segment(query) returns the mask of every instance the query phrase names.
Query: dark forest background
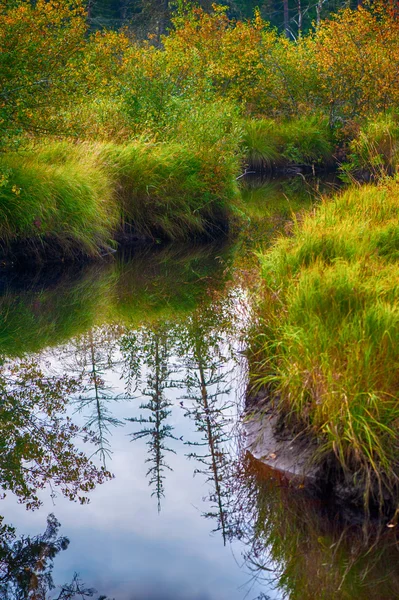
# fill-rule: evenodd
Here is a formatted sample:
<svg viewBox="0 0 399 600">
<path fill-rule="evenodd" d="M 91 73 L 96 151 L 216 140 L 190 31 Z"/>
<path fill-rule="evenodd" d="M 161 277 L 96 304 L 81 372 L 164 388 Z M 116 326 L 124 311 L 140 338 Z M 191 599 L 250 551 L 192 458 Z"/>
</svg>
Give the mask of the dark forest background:
<svg viewBox="0 0 399 600">
<path fill-rule="evenodd" d="M 227 0 L 220 3 L 228 6 L 228 17 L 239 19 L 252 18 L 254 10 L 258 8 L 262 17 L 289 37 L 295 39 L 301 29 L 305 33 L 316 23 L 330 14 L 347 7 L 354 8 L 362 4 L 364 0 Z M 143 38 L 150 34 L 161 34 L 167 32 L 172 12 L 180 5 L 184 5 L 184 0 L 89 0 L 88 5 L 89 20 L 92 29 L 128 27 L 137 37 Z M 196 4 L 207 10 L 211 9 L 213 0 L 197 0 Z"/>
</svg>

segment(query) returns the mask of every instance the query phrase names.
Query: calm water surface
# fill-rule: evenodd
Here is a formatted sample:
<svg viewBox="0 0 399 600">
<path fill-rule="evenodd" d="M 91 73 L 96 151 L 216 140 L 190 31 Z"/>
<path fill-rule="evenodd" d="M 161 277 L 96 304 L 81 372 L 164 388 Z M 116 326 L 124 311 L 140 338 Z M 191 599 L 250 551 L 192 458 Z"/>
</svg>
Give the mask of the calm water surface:
<svg viewBox="0 0 399 600">
<path fill-rule="evenodd" d="M 0 281 L 0 337 L 2 405 L 0 409 L 0 476 L 6 496 L 1 501 L 3 520 L 0 532 L 0 599 L 5 600 L 33 600 L 102 597 L 118 600 L 200 600 L 378 598 L 399 598 L 398 556 L 394 531 L 361 524 L 328 511 L 324 503 L 310 498 L 246 453 L 241 424 L 248 370 L 245 358 L 246 331 L 250 318 L 247 287 L 251 287 L 248 235 L 255 239 L 260 231 L 272 231 L 287 218 L 287 210 L 279 220 L 261 211 L 261 203 L 282 194 L 295 205 L 298 200 L 297 182 L 282 191 L 274 181 L 272 188 L 247 192 L 253 215 L 251 227 L 235 246 L 145 250 L 99 265 L 87 266 L 79 270 L 51 269 L 28 276 L 6 274 Z"/>
</svg>

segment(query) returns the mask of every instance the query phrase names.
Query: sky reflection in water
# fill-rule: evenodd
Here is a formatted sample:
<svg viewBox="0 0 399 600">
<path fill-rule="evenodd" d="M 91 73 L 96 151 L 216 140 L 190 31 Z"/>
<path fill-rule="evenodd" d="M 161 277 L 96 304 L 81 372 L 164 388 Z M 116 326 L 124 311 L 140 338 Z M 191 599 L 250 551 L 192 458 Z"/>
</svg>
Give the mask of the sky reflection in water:
<svg viewBox="0 0 399 600">
<path fill-rule="evenodd" d="M 60 494 L 52 501 L 47 490 L 39 495 L 44 505 L 34 513 L 26 513 L 9 495 L 3 502 L 3 511 L 20 533 L 33 535 L 42 530 L 48 513 L 53 511 L 62 525 L 61 532 L 71 540 L 70 549 L 57 555 L 53 576 L 57 583 L 67 582 L 76 571 L 84 582 L 115 600 L 152 599 L 223 600 L 257 596 L 256 588 L 242 564 L 241 543 L 228 542 L 227 503 L 231 494 L 223 479 L 223 471 L 237 452 L 229 438 L 240 409 L 238 387 L 242 389 L 244 365 L 231 311 L 238 298 L 236 290 L 220 295 L 220 271 L 225 265 L 221 259 L 205 255 L 205 260 L 194 258 L 190 270 L 197 288 L 191 297 L 187 288 L 192 282 L 183 274 L 185 288 L 181 311 L 176 310 L 181 299 L 174 297 L 166 305 L 172 311 L 159 315 L 149 310 L 165 292 L 170 274 L 176 279 L 176 269 L 160 279 L 157 273 L 146 281 L 142 273 L 137 296 L 145 308 L 134 306 L 134 288 L 131 292 L 133 305 L 128 319 L 117 316 L 120 298 L 126 299 L 128 293 L 119 276 L 113 288 L 119 291 L 111 323 L 99 324 L 55 348 L 44 350 L 34 358 L 48 372 L 59 377 L 65 374 L 79 380 L 79 391 L 72 395 L 68 412 L 79 425 L 89 424 L 97 435 L 100 448 L 81 446 L 86 452 L 97 452 L 92 459 L 99 465 L 103 462 L 115 477 L 90 492 L 90 504 L 82 506 L 71 503 Z M 35 292 L 33 300 L 28 296 L 27 307 L 37 313 L 48 300 Z M 146 312 L 146 324 L 142 324 L 142 312 Z"/>
<path fill-rule="evenodd" d="M 89 424 L 97 437 L 96 443 L 72 440 L 101 467 L 104 462 L 116 477 L 81 494 L 89 496 L 91 503 L 82 505 L 68 501 L 59 491 L 53 501 L 49 488 L 37 491 L 44 505 L 32 513 L 9 492 L 1 504 L 5 522 L 16 526 L 16 536 L 34 536 L 45 530 L 47 515 L 53 512 L 62 525 L 58 535 L 68 536 L 71 546 L 55 555 L 53 578 L 58 585 L 71 580 L 75 571 L 87 585 L 115 600 L 258 600 L 286 598 L 293 600 L 391 600 L 399 597 L 399 565 L 395 531 L 371 528 L 328 514 L 324 504 L 311 499 L 241 451 L 235 426 L 242 409 L 246 364 L 241 352 L 240 326 L 246 318 L 243 288 L 230 280 L 248 270 L 248 245 L 245 241 L 238 256 L 235 248 L 199 248 L 177 253 L 166 249 L 136 254 L 132 259 L 85 267 L 77 271 L 33 275 L 24 282 L 17 276 L 17 287 L 4 277 L 0 279 L 0 354 L 18 365 L 17 357 L 27 352 L 28 366 L 15 369 L 14 384 L 4 382 L 8 363 L 0 368 L 1 391 L 23 408 L 22 385 L 25 381 L 27 403 L 40 418 L 38 399 L 58 406 L 61 416 L 65 403 L 74 423 Z M 76 452 L 67 460 L 67 439 L 57 454 L 63 458 L 52 474 L 41 470 L 31 484 L 40 486 L 40 477 L 64 484 L 72 474 Z M 16 596 L 12 590 L 2 595 L 2 571 L 8 564 L 0 549 L 0 600 L 30 600 L 29 595 Z M 0 461 L 1 474 L 9 489 L 16 489 L 15 472 Z M 11 438 L 4 415 L 0 415 L 0 443 L 6 446 Z M 44 422 L 43 449 L 50 441 L 52 414 Z M 273 195 L 290 199 L 290 187 L 280 190 L 278 182 L 273 182 Z M 21 411 L 21 432 L 31 427 L 30 413 Z M 261 210 L 257 191 L 249 199 L 249 205 Z M 40 457 L 40 440 L 32 450 L 32 463 Z M 255 232 L 264 231 L 262 211 Z M 28 392 L 36 387 L 41 392 L 30 400 Z M 16 440 L 23 446 L 18 430 L 12 432 Z M 49 598 L 57 598 L 58 589 L 49 592 Z M 45 374 L 35 373 L 38 365 L 43 367 Z M 45 383 L 48 372 L 55 377 Z M 18 462 L 18 452 L 9 455 Z"/>
</svg>

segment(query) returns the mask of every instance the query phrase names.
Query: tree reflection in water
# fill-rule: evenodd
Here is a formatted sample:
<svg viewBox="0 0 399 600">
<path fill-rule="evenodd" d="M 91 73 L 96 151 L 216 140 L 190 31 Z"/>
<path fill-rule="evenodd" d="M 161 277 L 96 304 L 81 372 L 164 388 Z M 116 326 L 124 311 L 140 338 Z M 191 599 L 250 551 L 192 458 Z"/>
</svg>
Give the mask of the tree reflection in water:
<svg viewBox="0 0 399 600">
<path fill-rule="evenodd" d="M 160 451 L 169 449 L 165 443 L 166 438 L 181 439 L 168 421 L 171 405 L 178 401 L 200 437 L 184 441 L 191 449 L 187 456 L 198 463 L 195 472 L 205 477 L 211 489 L 206 499 L 213 507 L 202 514 L 217 520 L 215 529 L 220 531 L 224 542 L 238 540 L 243 544 L 242 556 L 250 577 L 267 590 L 274 585 L 283 597 L 292 600 L 389 600 L 399 597 L 398 545 L 395 532 L 383 525 L 365 522 L 352 514 L 344 517 L 340 511 L 331 512 L 323 501 L 311 497 L 299 486 L 289 482 L 281 475 L 230 444 L 232 429 L 232 412 L 236 407 L 231 395 L 232 373 L 237 364 L 237 353 L 227 325 L 218 313 L 217 305 L 211 304 L 208 312 L 202 306 L 182 322 L 163 327 L 151 325 L 145 330 L 147 354 L 141 354 L 142 365 L 149 365 L 150 401 L 141 407 L 150 411 L 150 418 L 131 419 L 145 426 L 133 439 L 148 436 L 154 462 L 154 474 L 164 458 Z M 145 344 L 136 332 L 129 342 L 131 352 L 139 344 Z M 174 399 L 175 391 L 168 400 L 167 392 L 173 388 L 185 390 L 178 399 Z M 258 600 L 267 600 L 267 591 L 258 593 Z"/>
<path fill-rule="evenodd" d="M 29 508 L 34 508 L 40 505 L 38 491 L 49 484 L 53 494 L 58 489 L 71 500 L 78 500 L 82 503 L 87 501 L 87 493 L 111 475 L 103 468 L 97 468 L 82 451 L 77 450 L 76 443 L 79 440 L 93 441 L 93 436 L 88 432 L 80 429 L 65 414 L 69 397 L 79 389 L 79 380 L 65 376 L 60 377 L 47 375 L 34 361 L 24 360 L 18 360 L 11 362 L 4 361 L 0 368 L 0 485 L 4 491 L 10 490 Z"/>
<path fill-rule="evenodd" d="M 228 537 L 228 526 L 227 521 L 229 513 L 228 506 L 231 494 L 225 485 L 230 459 L 226 445 L 231 436 L 232 420 L 231 411 L 234 405 L 231 400 L 231 379 L 233 367 L 231 362 L 234 356 L 234 351 L 228 340 L 218 317 L 222 313 L 213 306 L 207 311 L 194 312 L 186 326 L 185 335 L 181 336 L 179 350 L 185 370 L 184 383 L 186 394 L 181 397 L 181 405 L 185 412 L 185 416 L 191 419 L 201 437 L 200 441 L 186 441 L 193 448 L 187 457 L 196 460 L 200 465 L 193 472 L 204 475 L 212 490 L 207 499 L 211 505 L 211 509 L 203 514 L 207 517 L 217 519 L 216 530 L 220 530 L 225 545 Z M 224 323 L 228 322 L 224 316 Z"/>
<path fill-rule="evenodd" d="M 52 575 L 54 558 L 69 546 L 69 539 L 63 536 L 58 537 L 60 525 L 54 515 L 50 514 L 47 519 L 47 526 L 44 533 L 33 537 L 27 536 L 17 537 L 13 528 L 5 524 L 0 524 L 0 600 L 46 600 L 52 590 L 52 600 L 69 600 L 91 598 L 96 594 L 96 590 L 86 587 L 76 573 L 70 582 L 61 586 L 55 586 Z M 100 596 L 101 600 L 107 600 L 105 596 Z"/>
<path fill-rule="evenodd" d="M 13 492 L 29 509 L 40 505 L 40 490 L 48 485 L 74 500 L 85 502 L 89 491 L 110 476 L 103 466 L 111 451 L 111 428 L 127 422 L 136 428 L 131 439 L 147 441 L 147 476 L 159 507 L 165 492 L 165 479 L 172 464 L 172 454 L 179 449 L 196 462 L 195 472 L 208 482 L 207 508 L 203 514 L 214 519 L 224 541 L 239 539 L 246 567 L 265 592 L 258 595 L 259 600 L 267 598 L 271 581 L 284 597 L 297 600 L 392 600 L 399 597 L 398 547 L 396 529 L 363 522 L 357 517 L 327 510 L 325 503 L 310 497 L 293 483 L 230 444 L 232 421 L 237 420 L 235 399 L 230 392 L 236 387 L 237 359 L 236 307 L 229 290 L 218 291 L 211 287 L 206 269 L 201 277 L 201 294 L 194 295 L 185 281 L 194 281 L 194 268 L 181 269 L 180 289 L 184 289 L 185 311 L 177 312 L 182 299 L 174 297 L 175 279 L 164 274 L 161 287 L 157 268 L 149 292 L 146 287 L 147 275 L 141 267 L 134 270 L 132 281 L 141 273 L 144 284 L 138 289 L 127 286 L 114 295 L 124 299 L 124 324 L 103 324 L 86 331 L 49 355 L 61 360 L 68 375 L 50 376 L 43 363 L 43 354 L 34 359 L 3 361 L 0 365 L 0 482 L 3 492 Z M 68 540 L 58 535 L 58 522 L 50 515 L 46 532 L 39 536 L 18 538 L 11 527 L 0 525 L 0 600 L 73 600 L 98 596 L 75 576 L 67 585 L 51 590 L 53 560 L 68 544 Z M 103 467 L 97 469 L 77 446 L 83 438 L 96 445 Z M 86 430 L 79 429 L 65 414 L 71 398 L 84 415 Z M 190 435 L 176 429 L 170 413 L 181 409 L 192 425 Z M 114 413 L 115 401 L 131 399 L 134 395 L 145 399 L 132 415 L 133 404 L 126 405 L 126 412 Z M 22 320 L 19 313 L 7 323 L 15 333 L 12 348 L 16 347 Z M 122 393 L 116 393 L 111 379 L 121 375 L 125 386 Z M 126 316 L 140 298 L 140 313 L 130 322 Z M 79 306 L 86 306 L 91 296 L 87 288 Z M 46 322 L 50 331 L 55 318 L 52 312 Z M 76 325 L 75 313 L 68 319 L 64 323 Z M 37 301 L 30 300 L 35 312 L 40 310 Z M 170 301 L 165 308 L 165 289 Z M 54 299 L 45 303 L 47 312 Z M 155 303 L 159 310 L 150 312 Z"/>
<path fill-rule="evenodd" d="M 47 374 L 37 361 L 31 359 L 8 361 L 3 358 L 0 368 L 0 485 L 4 494 L 10 490 L 28 509 L 37 508 L 41 503 L 39 492 L 48 485 L 54 497 L 59 490 L 67 498 L 84 503 L 88 502 L 87 494 L 98 484 L 103 482 L 111 476 L 105 469 L 96 467 L 83 452 L 77 449 L 76 445 L 80 440 L 94 442 L 95 438 L 91 433 L 75 425 L 65 414 L 70 396 L 78 392 L 81 385 L 79 378 L 64 375 L 60 377 Z M 53 561 L 57 554 L 68 547 L 68 538 L 58 537 L 59 523 L 51 514 L 48 518 L 46 531 L 42 535 L 17 538 L 14 528 L 5 524 L 0 517 L 0 600 L 45 600 L 54 586 L 52 578 Z M 76 574 L 72 581 L 58 590 L 55 600 L 93 597 L 94 590 L 86 589 Z"/>
<path fill-rule="evenodd" d="M 121 338 L 120 345 L 124 363 L 124 374 L 130 390 L 139 391 L 141 396 L 148 397 L 148 402 L 140 404 L 140 409 L 148 411 L 146 416 L 132 417 L 126 420 L 143 425 L 141 429 L 131 434 L 132 440 L 148 438 L 149 456 L 146 461 L 151 464 L 147 474 L 160 510 L 160 502 L 165 493 L 164 485 L 165 471 L 172 470 L 165 458 L 166 452 L 176 453 L 168 444 L 168 440 L 183 441 L 183 435 L 174 434 L 174 427 L 168 421 L 173 406 L 178 401 L 186 416 L 193 421 L 198 436 L 184 442 L 192 448 L 187 458 L 198 460 L 199 465 L 194 472 L 201 473 L 212 488 L 208 499 L 213 507 L 205 516 L 216 517 L 218 521 L 217 530 L 221 529 L 225 542 L 227 538 L 226 510 L 225 505 L 230 494 L 224 487 L 224 472 L 228 465 L 225 446 L 229 436 L 228 428 L 232 426 L 231 378 L 233 372 L 234 344 L 227 334 L 233 328 L 229 304 L 224 297 L 223 302 L 215 300 L 201 305 L 184 319 L 151 323 L 143 326 L 138 330 L 125 333 Z M 183 389 L 183 395 L 178 400 L 172 390 Z M 205 451 L 198 451 L 199 446 Z"/>
<path fill-rule="evenodd" d="M 123 353 L 128 359 L 128 364 L 132 364 L 131 357 L 133 353 L 136 357 L 140 357 L 146 372 L 144 387 L 141 390 L 141 395 L 149 399 L 141 404 L 139 409 L 147 411 L 147 416 L 131 417 L 126 420 L 143 426 L 140 430 L 130 434 L 133 441 L 147 437 L 148 455 L 146 462 L 150 464 L 146 474 L 149 479 L 149 485 L 153 488 L 152 495 L 156 496 L 158 503 L 158 512 L 161 508 L 161 500 L 164 495 L 164 488 L 165 470 L 172 470 L 165 458 L 167 452 L 175 453 L 175 450 L 169 447 L 167 441 L 177 439 L 172 432 L 174 428 L 167 421 L 171 413 L 172 402 L 166 397 L 166 391 L 174 386 L 171 376 L 174 372 L 174 367 L 171 361 L 170 351 L 173 346 L 173 330 L 166 324 L 161 325 L 157 324 L 154 328 L 142 328 L 141 335 L 125 335 L 122 340 Z M 141 370 L 138 363 L 136 363 L 136 388 L 138 388 Z M 132 372 L 129 379 L 129 385 L 132 385 Z"/>
<path fill-rule="evenodd" d="M 78 376 L 82 383 L 78 395 L 73 402 L 78 412 L 84 415 L 85 427 L 95 434 L 97 448 L 96 452 L 100 457 L 104 467 L 106 467 L 106 460 L 112 454 L 109 436 L 112 428 L 124 425 L 123 421 L 115 417 L 112 413 L 111 407 L 112 403 L 124 400 L 130 400 L 130 396 L 123 394 L 115 394 L 114 389 L 106 380 L 106 374 L 115 370 L 121 364 L 117 354 L 117 341 L 123 329 L 117 326 L 105 326 L 91 329 L 85 334 L 75 339 L 67 347 L 64 354 L 64 361 L 68 366 L 68 370 Z"/>
</svg>

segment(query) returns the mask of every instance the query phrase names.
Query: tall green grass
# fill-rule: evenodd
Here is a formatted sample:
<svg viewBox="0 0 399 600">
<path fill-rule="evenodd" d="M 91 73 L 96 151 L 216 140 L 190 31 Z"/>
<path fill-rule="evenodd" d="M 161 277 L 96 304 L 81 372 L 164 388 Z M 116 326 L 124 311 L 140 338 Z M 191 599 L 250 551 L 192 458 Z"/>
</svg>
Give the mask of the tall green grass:
<svg viewBox="0 0 399 600">
<path fill-rule="evenodd" d="M 258 352 L 253 364 L 254 378 L 260 384 L 274 385 L 279 409 L 293 426 L 314 435 L 317 443 L 314 459 L 323 464 L 330 462 L 336 465 L 338 473 L 382 501 L 386 492 L 395 496 L 399 474 L 399 448 L 397 430 L 399 419 L 399 280 L 399 189 L 396 180 L 377 187 L 351 188 L 331 201 L 327 201 L 293 226 L 292 237 L 281 238 L 272 249 L 261 254 L 260 259 L 265 286 L 265 296 L 262 308 L 262 335 L 257 338 Z"/>
<path fill-rule="evenodd" d="M 237 165 L 227 164 L 209 148 L 207 153 L 176 144 L 167 143 L 163 144 L 133 142 L 122 146 L 112 144 L 104 145 L 100 152 L 100 161 L 109 174 L 120 206 L 122 222 L 131 225 L 138 234 L 150 237 L 172 240 L 217 235 L 227 229 L 232 215 L 231 202 L 239 195 L 234 175 Z"/>
<path fill-rule="evenodd" d="M 233 215 L 232 205 L 239 194 L 235 177 L 238 170 L 238 157 L 231 151 L 227 156 L 219 155 L 219 148 L 211 145 L 198 147 L 174 143 L 155 143 L 137 141 L 120 145 L 108 142 L 89 142 L 77 144 L 62 142 L 38 146 L 23 153 L 7 153 L 0 158 L 0 242 L 5 252 L 16 243 L 29 244 L 29 250 L 39 255 L 46 249 L 67 256 L 81 255 L 96 256 L 111 243 L 119 231 L 127 227 L 137 236 L 151 239 L 180 240 L 203 236 L 216 237 L 228 229 Z"/>
<path fill-rule="evenodd" d="M 342 167 L 344 173 L 354 173 L 355 175 L 359 172 L 366 171 L 376 179 L 393 174 L 397 170 L 399 158 L 399 118 L 395 113 L 391 112 L 382 115 L 371 117 L 362 124 L 354 137 L 349 144 L 349 149 L 346 163 Z"/>
<path fill-rule="evenodd" d="M 50 147 L 20 154 L 15 153 L 2 155 L 0 159 L 0 172 L 3 176 L 0 191 L 0 242 L 3 248 L 15 242 L 36 242 L 36 251 L 40 250 L 46 242 L 50 242 L 66 254 L 82 253 L 91 256 L 98 254 L 104 244 L 108 242 L 112 228 L 116 226 L 118 213 L 109 179 L 104 171 L 98 168 L 93 156 L 89 153 L 78 152 L 73 145 L 57 144 Z"/>
<path fill-rule="evenodd" d="M 283 122 L 265 119 L 255 120 L 246 120 L 243 125 L 244 133 L 242 142 L 247 161 L 250 167 L 259 170 L 270 170 L 287 166 L 291 164 L 310 165 L 319 164 L 325 166 L 332 165 L 335 146 L 333 136 L 326 119 L 320 116 L 303 116 Z"/>
</svg>

